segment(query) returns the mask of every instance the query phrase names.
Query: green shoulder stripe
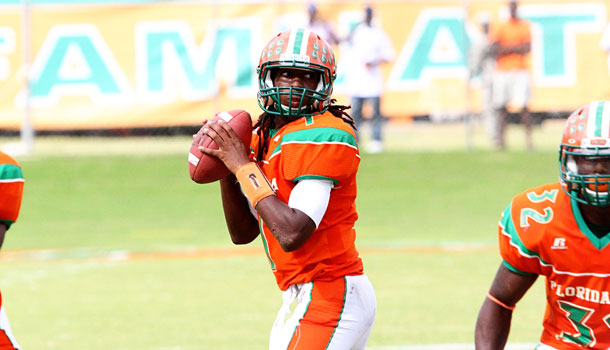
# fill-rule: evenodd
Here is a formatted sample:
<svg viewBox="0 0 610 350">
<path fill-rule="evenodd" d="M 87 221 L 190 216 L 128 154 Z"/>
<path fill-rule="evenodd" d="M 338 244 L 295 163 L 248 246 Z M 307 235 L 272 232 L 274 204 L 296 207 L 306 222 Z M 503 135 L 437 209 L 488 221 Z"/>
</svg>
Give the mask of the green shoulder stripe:
<svg viewBox="0 0 610 350">
<path fill-rule="evenodd" d="M 303 175 L 294 179 L 293 182 L 296 183 L 301 180 L 309 179 L 322 180 L 327 180 L 332 181 L 335 186 L 339 183 L 339 180 L 329 177 L 322 176 L 318 175 Z"/>
<path fill-rule="evenodd" d="M 356 148 L 357 144 L 355 137 L 347 131 L 335 128 L 322 127 L 316 128 L 294 131 L 283 136 L 280 144 L 276 147 L 272 153 L 273 154 L 279 151 L 282 145 L 288 143 L 312 143 L 316 144 L 333 143 L 343 143 Z"/>
<path fill-rule="evenodd" d="M 515 273 L 526 276 L 535 276 L 538 274 L 524 272 L 514 267 L 504 260 L 502 260 L 503 265 L 509 270 Z"/>
<path fill-rule="evenodd" d="M 10 180 L 23 179 L 23 175 L 20 167 L 12 164 L 1 164 L 0 167 L 0 181 L 3 180 Z"/>
<path fill-rule="evenodd" d="M 552 265 L 543 260 L 538 252 L 532 250 L 525 246 L 518 233 L 514 225 L 514 222 L 512 218 L 511 213 L 512 204 L 505 209 L 502 220 L 503 230 L 503 234 L 508 235 L 510 239 L 512 245 L 516 246 L 521 254 L 528 257 L 534 257 L 538 259 L 542 265 L 549 266 Z"/>
</svg>

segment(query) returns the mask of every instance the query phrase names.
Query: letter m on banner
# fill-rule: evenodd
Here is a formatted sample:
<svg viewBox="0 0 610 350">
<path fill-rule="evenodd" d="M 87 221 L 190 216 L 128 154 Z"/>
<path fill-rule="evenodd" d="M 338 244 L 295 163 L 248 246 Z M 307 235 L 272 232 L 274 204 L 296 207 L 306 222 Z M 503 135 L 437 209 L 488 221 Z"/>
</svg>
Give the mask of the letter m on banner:
<svg viewBox="0 0 610 350">
<path fill-rule="evenodd" d="M 253 63 L 256 57 L 252 52 L 253 34 L 249 26 L 223 25 L 215 25 L 208 27 L 204 40 L 198 45 L 188 24 L 183 21 L 139 22 L 136 27 L 136 71 L 137 91 L 143 103 L 166 103 L 174 101 L 178 96 L 186 100 L 200 100 L 213 97 L 218 91 L 218 80 L 230 83 L 233 87 L 244 88 L 251 87 L 253 83 Z"/>
</svg>

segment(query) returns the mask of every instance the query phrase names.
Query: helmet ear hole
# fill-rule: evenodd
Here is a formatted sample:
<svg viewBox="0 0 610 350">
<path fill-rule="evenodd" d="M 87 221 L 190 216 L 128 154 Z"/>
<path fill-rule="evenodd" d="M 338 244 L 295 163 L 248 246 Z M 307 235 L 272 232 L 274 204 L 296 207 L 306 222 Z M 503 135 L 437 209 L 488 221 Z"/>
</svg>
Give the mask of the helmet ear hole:
<svg viewBox="0 0 610 350">
<path fill-rule="evenodd" d="M 318 74 L 318 83 L 315 90 L 319 92 L 321 92 L 323 89 L 325 84 L 323 75 L 322 74 Z"/>
<path fill-rule="evenodd" d="M 571 173 L 576 174 L 578 174 L 578 167 L 575 159 L 573 155 L 568 155 L 566 161 L 566 170 Z"/>
<path fill-rule="evenodd" d="M 266 88 L 267 87 L 274 87 L 274 81 L 275 77 L 277 74 L 277 69 L 267 69 L 266 72 L 264 80 Z"/>
</svg>

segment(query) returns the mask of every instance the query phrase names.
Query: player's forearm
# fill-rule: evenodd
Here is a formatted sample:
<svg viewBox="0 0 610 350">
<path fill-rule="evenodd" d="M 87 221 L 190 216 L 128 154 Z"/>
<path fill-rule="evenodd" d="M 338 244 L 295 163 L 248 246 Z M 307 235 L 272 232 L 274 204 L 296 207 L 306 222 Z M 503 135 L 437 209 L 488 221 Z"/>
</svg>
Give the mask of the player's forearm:
<svg viewBox="0 0 610 350">
<path fill-rule="evenodd" d="M 278 242 L 284 251 L 289 252 L 299 249 L 307 240 L 315 229 L 315 224 L 311 218 L 299 210 L 292 208 L 275 196 L 270 196 L 260 201 L 256 208 L 259 214 Z"/>
<path fill-rule="evenodd" d="M 507 341 L 510 329 L 512 315 L 512 311 L 501 308 L 488 299 L 485 299 L 478 316 L 475 332 L 475 350 L 493 350 L 504 349 Z"/>
<path fill-rule="evenodd" d="M 2 247 L 5 235 L 6 229 L 6 225 L 2 223 L 0 223 L 0 248 Z"/>
<path fill-rule="evenodd" d="M 259 233 L 257 221 L 250 211 L 247 200 L 242 193 L 234 175 L 230 175 L 220 180 L 221 192 L 223 208 L 228 230 L 234 244 L 245 244 L 249 243 L 257 237 Z"/>
</svg>

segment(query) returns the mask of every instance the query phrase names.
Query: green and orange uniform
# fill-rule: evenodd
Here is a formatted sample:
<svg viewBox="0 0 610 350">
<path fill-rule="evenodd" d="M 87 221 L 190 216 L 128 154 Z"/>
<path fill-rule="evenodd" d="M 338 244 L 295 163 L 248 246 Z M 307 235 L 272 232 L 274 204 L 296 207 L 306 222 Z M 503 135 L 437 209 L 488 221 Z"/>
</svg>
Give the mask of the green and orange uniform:
<svg viewBox="0 0 610 350">
<path fill-rule="evenodd" d="M 280 289 L 285 290 L 289 285 L 317 280 L 332 280 L 348 275 L 359 275 L 363 273 L 363 265 L 355 246 L 355 233 L 354 224 L 358 217 L 355 204 L 356 192 L 356 176 L 360 158 L 354 133 L 350 126 L 340 119 L 327 112 L 323 114 L 299 119 L 284 126 L 272 136 L 265 159 L 257 160 L 263 172 L 274 188 L 279 199 L 287 204 L 292 189 L 300 179 L 324 179 L 332 181 L 334 185 L 327 210 L 317 229 L 301 249 L 291 253 L 284 252 L 275 238 L 263 221 L 259 218 L 265 249 Z M 253 134 L 252 147 L 252 156 L 257 155 L 258 137 Z"/>
<path fill-rule="evenodd" d="M 274 343 L 290 344 L 276 348 L 321 349 L 330 344 L 333 337 L 339 342 L 338 335 L 343 332 L 342 321 L 355 308 L 348 292 L 353 284 L 364 278 L 362 261 L 355 246 L 356 235 L 354 225 L 358 217 L 355 202 L 357 192 L 356 178 L 360 157 L 354 131 L 351 126 L 329 112 L 300 118 L 285 125 L 271 134 L 267 152 L 262 159 L 256 159 L 259 137 L 253 134 L 251 158 L 256 161 L 276 192 L 277 198 L 288 204 L 291 192 L 299 180 L 311 179 L 330 180 L 333 184 L 327 209 L 319 225 L 302 247 L 292 252 L 285 252 L 260 216 L 258 218 L 264 247 L 279 288 L 284 291 L 284 306 L 272 331 L 270 348 L 275 348 Z M 284 325 L 285 308 L 295 299 L 299 301 L 292 318 Z M 370 287 L 370 295 L 361 298 L 375 304 L 374 293 Z M 364 344 L 371 329 L 364 328 L 357 336 L 364 336 Z M 342 348 L 339 343 L 328 348 Z M 316 330 L 305 330 L 304 327 L 312 327 Z M 363 310 L 360 304 L 357 310 Z M 372 326 L 373 314 L 369 326 Z"/>
<path fill-rule="evenodd" d="M 610 257 L 610 233 L 600 238 L 592 232 L 584 221 L 576 201 L 568 196 L 562 189 L 560 183 L 552 183 L 530 189 L 514 197 L 504 212 L 499 224 L 499 238 L 501 255 L 505 266 L 510 270 L 520 274 L 545 276 L 547 302 L 543 323 L 543 332 L 540 340 L 542 344 L 552 348 L 565 350 L 574 349 L 610 349 Z"/>
<path fill-rule="evenodd" d="M 4 225 L 8 229 L 17 220 L 21 204 L 24 182 L 22 171 L 18 163 L 12 158 L 4 153 L 0 152 L 0 225 Z M 4 307 L 2 305 L 2 296 L 0 293 L 0 350 L 15 350 L 20 348 L 13 336 L 6 314 Z"/>
</svg>

